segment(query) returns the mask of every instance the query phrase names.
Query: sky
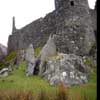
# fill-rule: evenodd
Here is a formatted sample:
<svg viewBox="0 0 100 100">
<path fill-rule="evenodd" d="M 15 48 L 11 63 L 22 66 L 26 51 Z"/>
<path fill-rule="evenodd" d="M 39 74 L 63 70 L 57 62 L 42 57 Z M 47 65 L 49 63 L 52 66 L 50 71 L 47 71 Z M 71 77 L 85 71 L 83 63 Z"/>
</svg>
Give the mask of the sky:
<svg viewBox="0 0 100 100">
<path fill-rule="evenodd" d="M 23 27 L 33 21 L 41 17 L 43 17 L 50 12 L 52 12 L 55 8 L 54 4 L 54 0 L 0 0 L 0 43 L 1 43 L 6 46 L 7 46 L 8 38 L 8 37 L 12 32 L 12 17 L 15 16 L 16 26 L 17 29 L 19 29 Z M 95 3 L 96 0 L 88 0 L 88 1 L 90 8 L 92 8 L 93 10 Z"/>
</svg>

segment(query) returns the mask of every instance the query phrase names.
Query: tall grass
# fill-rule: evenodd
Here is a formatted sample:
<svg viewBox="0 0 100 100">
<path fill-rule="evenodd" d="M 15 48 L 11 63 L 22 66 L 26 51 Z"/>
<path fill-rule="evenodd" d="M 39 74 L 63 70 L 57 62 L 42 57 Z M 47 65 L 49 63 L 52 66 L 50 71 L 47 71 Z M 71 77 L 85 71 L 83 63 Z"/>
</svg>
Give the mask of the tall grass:
<svg viewBox="0 0 100 100">
<path fill-rule="evenodd" d="M 68 88 L 66 89 L 63 84 L 61 84 L 58 86 L 58 90 L 56 94 L 55 95 L 51 95 L 42 90 L 40 91 L 42 92 L 38 93 L 38 95 L 33 94 L 33 92 L 31 91 L 24 91 L 10 90 L 0 90 L 0 100 L 91 100 L 91 98 L 89 98 L 89 96 L 84 92 L 83 94 L 79 93 L 76 93 L 75 98 L 71 98 L 71 96 L 69 94 L 70 92 Z M 94 99 L 96 100 L 96 98 Z"/>
<path fill-rule="evenodd" d="M 25 75 L 25 66 L 26 68 L 25 62 L 24 62 L 19 65 L 18 69 L 15 69 L 12 73 L 12 74 L 7 77 L 4 78 L 0 78 L 0 100 L 96 100 L 96 94 L 97 94 L 96 90 L 97 83 L 96 85 L 97 78 L 96 78 L 97 76 L 95 71 L 91 73 L 89 82 L 86 84 L 78 86 L 68 87 L 63 86 L 63 84 L 61 84 L 57 87 L 50 86 L 48 81 L 45 80 L 37 76 L 27 77 Z"/>
<path fill-rule="evenodd" d="M 68 98 L 69 93 L 68 95 L 69 91 L 67 87 L 65 87 L 61 82 L 58 87 L 58 92 L 56 98 L 56 100 L 69 100 L 69 96 Z"/>
<path fill-rule="evenodd" d="M 32 92 L 31 91 L 27 91 L 26 93 L 26 91 L 22 91 L 10 90 L 0 90 L 0 100 L 34 100 L 34 97 Z"/>
</svg>

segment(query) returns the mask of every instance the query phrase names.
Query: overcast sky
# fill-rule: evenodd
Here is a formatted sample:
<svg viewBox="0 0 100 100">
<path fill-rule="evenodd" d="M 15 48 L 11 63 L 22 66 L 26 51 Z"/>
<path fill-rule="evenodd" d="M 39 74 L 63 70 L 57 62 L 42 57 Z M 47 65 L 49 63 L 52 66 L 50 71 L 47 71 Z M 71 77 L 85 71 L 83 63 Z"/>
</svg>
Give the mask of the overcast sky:
<svg viewBox="0 0 100 100">
<path fill-rule="evenodd" d="M 3 45 L 7 46 L 8 36 L 11 34 L 12 30 L 12 17 L 14 16 L 16 17 L 15 21 L 16 19 L 16 27 L 19 29 L 24 26 L 28 24 L 34 20 L 39 18 L 42 17 L 43 17 L 50 12 L 54 10 L 55 6 L 54 8 L 54 0 L 0 0 L 0 43 L 5 44 Z M 92 8 L 93 10 L 94 6 L 96 0 L 89 0 L 89 4 L 90 8 Z"/>
</svg>

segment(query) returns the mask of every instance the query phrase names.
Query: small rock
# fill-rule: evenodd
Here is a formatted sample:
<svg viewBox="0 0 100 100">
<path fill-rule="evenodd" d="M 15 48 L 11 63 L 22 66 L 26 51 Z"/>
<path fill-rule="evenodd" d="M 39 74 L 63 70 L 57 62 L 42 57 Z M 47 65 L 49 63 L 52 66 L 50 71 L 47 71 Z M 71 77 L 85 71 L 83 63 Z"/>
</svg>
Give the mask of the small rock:
<svg viewBox="0 0 100 100">
<path fill-rule="evenodd" d="M 8 68 L 2 68 L 4 69 L 0 70 L 0 77 L 4 77 L 8 76 L 9 70 Z"/>
</svg>

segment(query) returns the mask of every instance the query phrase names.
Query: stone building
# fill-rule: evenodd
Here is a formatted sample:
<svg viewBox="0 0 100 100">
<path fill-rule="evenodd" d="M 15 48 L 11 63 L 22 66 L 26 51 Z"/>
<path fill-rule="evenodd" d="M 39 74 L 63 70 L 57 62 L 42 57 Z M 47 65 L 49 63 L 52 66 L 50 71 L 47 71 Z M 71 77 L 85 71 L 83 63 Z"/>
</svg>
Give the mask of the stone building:
<svg viewBox="0 0 100 100">
<path fill-rule="evenodd" d="M 95 42 L 94 30 L 95 32 L 96 30 L 96 10 L 91 11 L 89 8 L 88 1 L 86 0 L 55 0 L 55 10 L 52 12 L 48 14 L 43 18 L 40 18 L 36 20 L 31 23 L 20 29 L 16 29 L 15 24 L 15 18 L 13 18 L 13 24 L 12 33 L 9 37 L 8 42 L 8 52 L 10 52 L 19 49 L 24 49 L 28 47 L 30 45 L 28 44 L 33 44 L 34 48 L 41 47 L 46 43 L 50 34 L 54 35 L 55 41 L 58 51 L 65 53 L 73 53 L 79 55 L 84 55 L 88 54 L 92 47 L 92 46 Z M 91 20 L 92 18 L 93 20 L 93 21 Z"/>
<path fill-rule="evenodd" d="M 92 26 L 91 16 L 89 10 L 88 1 L 86 0 L 57 0 L 55 1 L 56 7 L 56 33 L 55 40 L 58 50 L 58 51 L 66 53 L 73 53 L 79 55 L 87 55 L 91 49 L 92 46 L 95 40 L 94 34 Z"/>
</svg>

